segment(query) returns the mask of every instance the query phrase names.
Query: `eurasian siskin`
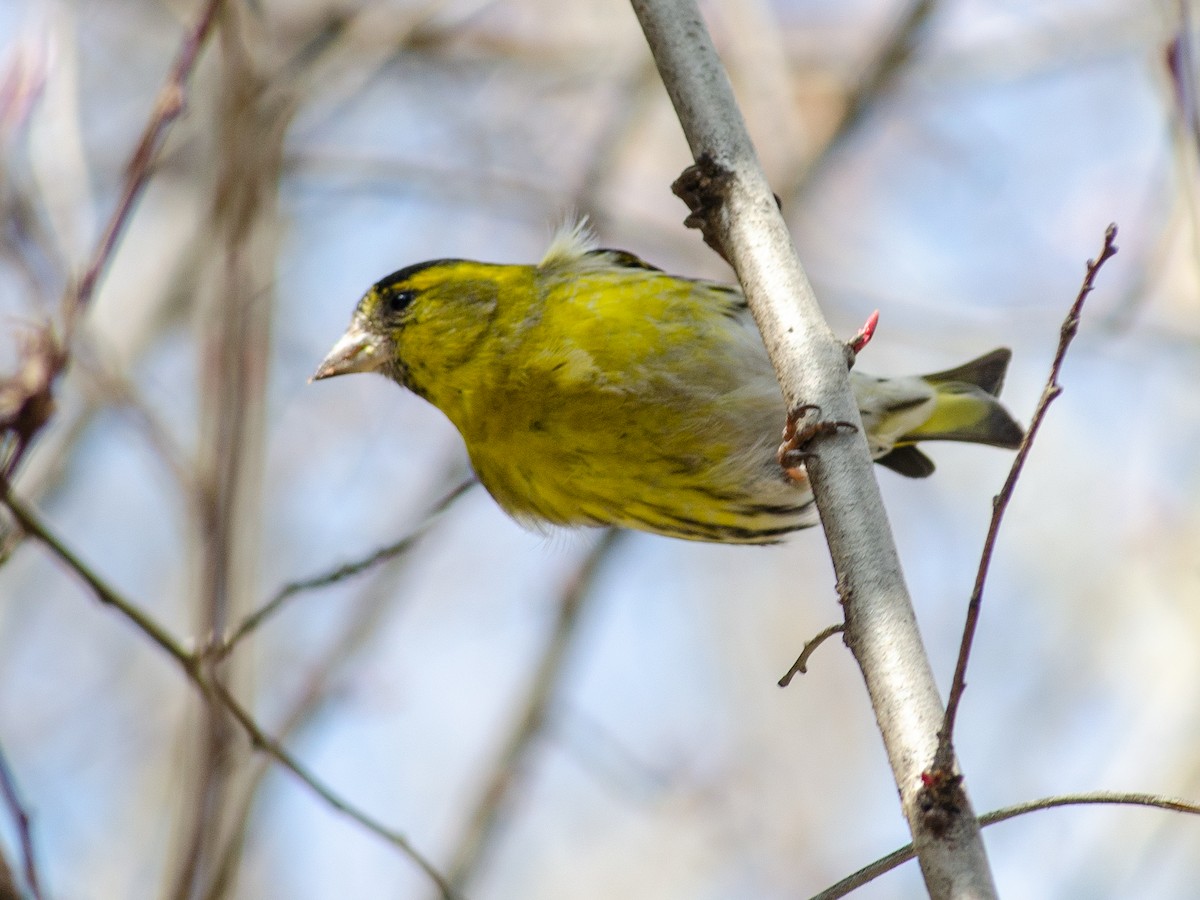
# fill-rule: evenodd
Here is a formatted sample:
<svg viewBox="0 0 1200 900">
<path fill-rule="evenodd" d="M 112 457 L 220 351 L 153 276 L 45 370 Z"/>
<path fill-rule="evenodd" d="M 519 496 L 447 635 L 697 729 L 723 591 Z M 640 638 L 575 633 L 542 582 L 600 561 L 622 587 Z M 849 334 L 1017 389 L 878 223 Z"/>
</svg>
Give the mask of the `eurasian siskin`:
<svg viewBox="0 0 1200 900">
<path fill-rule="evenodd" d="M 615 525 L 693 540 L 762 544 L 818 522 L 812 495 L 802 469 L 783 470 L 776 456 L 785 403 L 743 295 L 737 287 L 669 275 L 627 252 L 594 248 L 582 224 L 559 232 L 539 265 L 501 265 L 454 259 L 433 260 L 399 270 L 376 283 L 359 302 L 349 328 L 314 374 L 314 380 L 354 372 L 379 371 L 438 407 L 460 431 L 479 480 L 502 507 L 521 522 L 566 525 Z M 958 368 L 925 376 L 882 378 L 850 372 L 869 446 L 876 461 L 912 478 L 930 475 L 934 464 L 913 445 L 920 440 L 957 440 L 1012 448 L 1021 441 L 1022 431 L 997 400 L 1011 353 L 1000 348 Z"/>
</svg>

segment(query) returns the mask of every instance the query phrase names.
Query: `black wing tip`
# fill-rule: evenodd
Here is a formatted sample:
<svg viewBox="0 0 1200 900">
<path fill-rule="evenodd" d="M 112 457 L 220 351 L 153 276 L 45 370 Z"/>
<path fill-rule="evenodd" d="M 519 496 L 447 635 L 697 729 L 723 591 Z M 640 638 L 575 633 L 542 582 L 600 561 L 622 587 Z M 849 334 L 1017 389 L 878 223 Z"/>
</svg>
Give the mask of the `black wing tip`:
<svg viewBox="0 0 1200 900">
<path fill-rule="evenodd" d="M 998 396 L 1002 389 L 1012 356 L 1011 348 L 1000 347 L 957 367 L 924 376 L 926 380 L 934 384 L 953 382 L 958 382 L 975 385 L 993 396 Z"/>
<path fill-rule="evenodd" d="M 894 448 L 883 456 L 875 460 L 876 463 L 909 478 L 919 479 L 928 477 L 934 473 L 936 467 L 931 459 L 914 446 L 909 445 Z"/>
</svg>

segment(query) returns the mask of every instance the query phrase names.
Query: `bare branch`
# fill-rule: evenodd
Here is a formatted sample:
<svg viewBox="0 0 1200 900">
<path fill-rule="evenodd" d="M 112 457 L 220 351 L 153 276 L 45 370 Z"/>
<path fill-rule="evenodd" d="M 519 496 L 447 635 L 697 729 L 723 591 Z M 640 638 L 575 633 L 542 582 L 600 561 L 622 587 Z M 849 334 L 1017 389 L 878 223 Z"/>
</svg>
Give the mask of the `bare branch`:
<svg viewBox="0 0 1200 900">
<path fill-rule="evenodd" d="M 15 497 L 7 483 L 0 483 L 4 502 L 28 535 L 40 541 L 70 570 L 82 579 L 98 600 L 114 609 L 138 628 L 178 664 L 191 683 L 207 698 L 216 698 L 245 732 L 256 749 L 268 755 L 291 773 L 326 803 L 398 849 L 416 864 L 438 887 L 446 899 L 456 896 L 446 879 L 426 857 L 416 849 L 404 835 L 388 827 L 350 803 L 323 783 L 256 723 L 248 711 L 240 705 L 224 685 L 209 679 L 196 656 L 188 652 L 166 629 L 140 608 L 122 596 L 81 560 L 41 522 L 36 514 Z"/>
<path fill-rule="evenodd" d="M 226 686 L 218 682 L 210 682 L 204 686 L 219 700 L 246 732 L 256 748 L 270 756 L 307 786 L 328 805 L 399 849 L 421 868 L 436 885 L 446 900 L 455 900 L 458 896 L 447 880 L 429 860 L 414 847 L 406 837 L 348 802 L 321 781 L 273 738 L 259 727 L 249 712 L 232 695 Z"/>
<path fill-rule="evenodd" d="M 90 302 L 100 279 L 108 266 L 120 237 L 127 225 L 137 200 L 147 185 L 152 171 L 152 165 L 171 126 L 186 108 L 187 86 L 201 51 L 210 35 L 223 0 L 207 0 L 195 24 L 184 36 L 174 62 L 157 97 L 155 105 L 126 168 L 126 177 L 121 196 L 94 251 L 90 262 L 79 281 L 64 299 L 63 317 L 65 344 L 69 344 L 76 320 Z"/>
<path fill-rule="evenodd" d="M 853 88 L 834 132 L 820 149 L 819 153 L 802 168 L 784 198 L 793 202 L 817 181 L 824 168 L 848 142 L 880 100 L 889 90 L 908 65 L 921 35 L 937 6 L 936 0 L 914 0 L 903 13 Z"/>
<path fill-rule="evenodd" d="M 153 163 L 171 125 L 184 111 L 187 84 L 200 53 L 209 36 L 223 0 L 207 0 L 196 23 L 186 34 L 140 139 L 128 164 L 122 193 L 86 268 L 78 282 L 69 287 L 62 300 L 61 334 L 56 334 L 51 326 L 44 326 L 27 350 L 16 373 L 0 381 L 0 426 L 2 430 L 4 459 L 0 462 L 5 479 L 11 478 L 27 449 L 53 413 L 55 384 L 69 364 L 71 344 L 78 318 L 89 304 L 128 223 L 137 200 L 149 181 Z"/>
<path fill-rule="evenodd" d="M 968 608 L 958 658 L 942 726 L 939 732 L 939 744 L 930 776 L 933 781 L 938 781 L 938 773 L 947 773 L 951 769 L 954 725 L 957 713 L 965 687 L 965 675 L 980 615 L 983 593 L 1000 526 L 1031 448 L 1051 403 L 1058 397 L 1062 390 L 1058 380 L 1067 351 L 1077 331 L 1084 302 L 1093 289 L 1095 278 L 1106 261 L 1118 252 L 1115 243 L 1118 228 L 1113 224 L 1107 227 L 1101 253 L 1095 260 L 1088 260 L 1082 285 L 1061 327 L 1058 347 L 1045 386 L 1025 435 L 1017 452 L 1004 485 L 993 501 L 993 511 Z"/>
<path fill-rule="evenodd" d="M 451 885 L 458 890 L 465 890 L 495 835 L 498 824 L 516 788 L 535 739 L 541 734 L 560 688 L 563 673 L 588 600 L 593 596 L 596 576 L 628 532 L 609 528 L 586 556 L 561 593 L 557 618 L 531 681 L 524 711 L 518 718 L 452 857 L 448 875 Z"/>
<path fill-rule="evenodd" d="M 379 620 L 396 606 L 394 602 L 399 596 L 393 589 L 393 583 L 401 570 L 394 568 L 381 571 L 349 606 L 350 610 L 333 625 L 337 631 L 303 679 L 303 683 L 272 730 L 277 742 L 289 743 L 309 724 L 318 718 L 338 695 L 333 688 L 338 668 L 345 665 L 362 645 L 379 634 Z M 236 813 L 232 816 L 234 824 L 223 847 L 217 854 L 212 893 L 216 893 L 231 882 L 247 837 L 259 790 L 266 777 L 274 768 L 271 756 L 259 757 L 252 773 L 244 782 Z"/>
<path fill-rule="evenodd" d="M 282 587 L 266 602 L 242 621 L 229 637 L 212 647 L 208 652 L 218 658 L 224 658 L 249 634 L 262 625 L 264 621 L 279 611 L 282 605 L 297 594 L 329 586 L 367 571 L 385 562 L 404 556 L 430 531 L 442 514 L 459 498 L 478 482 L 472 477 L 460 483 L 433 505 L 420 526 L 404 537 L 357 560 L 341 564 L 335 568 L 308 578 L 288 583 Z"/>
<path fill-rule="evenodd" d="M 40 900 L 43 896 L 33 843 L 31 817 L 20 796 L 15 779 L 6 756 L 0 747 L 0 792 L 14 822 L 20 844 L 24 877 L 29 894 L 36 900 Z"/>
<path fill-rule="evenodd" d="M 167 630 L 139 608 L 125 599 L 79 558 L 51 532 L 43 524 L 35 513 L 14 495 L 8 482 L 0 482 L 4 503 L 26 534 L 40 541 L 73 572 L 80 577 L 100 602 L 112 607 L 152 640 L 156 645 L 174 659 L 194 681 L 198 676 L 197 664 L 194 657 L 183 648 Z"/>
<path fill-rule="evenodd" d="M 817 403 L 830 421 L 861 422 L 849 383 L 846 349 L 827 326 L 756 158 L 728 81 L 693 0 L 632 0 L 691 148 L 702 183 L 695 186 L 702 202 L 692 208 L 736 270 L 774 366 L 789 410 Z M 931 896 L 993 897 L 995 890 L 975 818 L 965 791 L 958 785 L 956 816 L 931 822 L 918 802 L 923 768 L 934 756 L 942 709 L 932 671 L 922 644 L 861 427 L 854 432 L 839 428 L 818 439 L 807 470 L 831 552 L 846 615 L 847 641 L 863 673 Z"/>
<path fill-rule="evenodd" d="M 1066 806 L 1089 805 L 1124 805 L 1141 806 L 1191 814 L 1200 815 L 1200 805 L 1185 800 L 1144 793 L 1090 792 L 1075 794 L 1057 795 L 996 810 L 980 816 L 979 823 L 984 827 L 1035 811 Z M 814 896 L 811 900 L 838 900 L 914 857 L 913 846 L 909 844 L 872 863 Z"/>
</svg>

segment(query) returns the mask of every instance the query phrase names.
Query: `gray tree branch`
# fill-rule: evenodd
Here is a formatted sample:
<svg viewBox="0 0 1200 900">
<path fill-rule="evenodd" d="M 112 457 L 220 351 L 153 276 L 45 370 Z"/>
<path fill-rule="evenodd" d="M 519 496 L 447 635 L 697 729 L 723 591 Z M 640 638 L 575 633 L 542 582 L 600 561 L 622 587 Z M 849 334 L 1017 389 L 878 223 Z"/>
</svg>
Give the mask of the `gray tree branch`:
<svg viewBox="0 0 1200 900">
<path fill-rule="evenodd" d="M 953 780 L 953 801 L 930 811 L 919 805 L 923 771 L 933 761 L 943 709 L 917 626 L 861 427 L 856 431 L 837 429 L 821 439 L 808 471 L 836 572 L 846 618 L 846 639 L 860 666 L 882 735 L 927 887 L 932 897 L 994 897 L 995 890 L 976 819 L 960 779 Z M 826 323 L 757 160 L 727 78 L 693 0 L 631 0 L 695 158 L 717 174 L 715 189 L 720 201 L 707 211 L 712 233 L 736 271 L 762 334 L 789 408 L 816 402 L 827 419 L 860 422 L 848 378 L 845 349 Z"/>
</svg>

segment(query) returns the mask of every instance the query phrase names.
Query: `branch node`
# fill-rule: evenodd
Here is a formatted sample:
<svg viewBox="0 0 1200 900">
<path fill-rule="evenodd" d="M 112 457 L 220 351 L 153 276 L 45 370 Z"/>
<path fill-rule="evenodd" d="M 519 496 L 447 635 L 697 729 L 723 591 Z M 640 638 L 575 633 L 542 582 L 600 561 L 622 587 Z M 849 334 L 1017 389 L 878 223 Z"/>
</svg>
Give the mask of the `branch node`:
<svg viewBox="0 0 1200 900">
<path fill-rule="evenodd" d="M 706 244 L 727 262 L 732 265 L 721 240 L 721 230 L 715 216 L 725 205 L 727 192 L 734 177 L 733 171 L 715 160 L 709 153 L 702 153 L 693 165 L 687 167 L 671 186 L 672 192 L 688 206 L 690 212 L 684 221 L 684 226 L 700 230 Z"/>
<path fill-rule="evenodd" d="M 934 767 L 921 774 L 922 786 L 918 792 L 916 800 L 926 826 L 931 834 L 939 838 L 944 837 L 959 819 L 967 802 L 962 789 L 963 776 L 944 768 Z"/>
</svg>

